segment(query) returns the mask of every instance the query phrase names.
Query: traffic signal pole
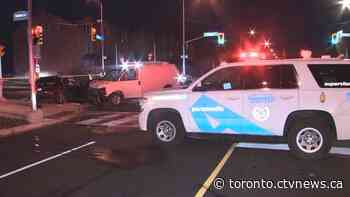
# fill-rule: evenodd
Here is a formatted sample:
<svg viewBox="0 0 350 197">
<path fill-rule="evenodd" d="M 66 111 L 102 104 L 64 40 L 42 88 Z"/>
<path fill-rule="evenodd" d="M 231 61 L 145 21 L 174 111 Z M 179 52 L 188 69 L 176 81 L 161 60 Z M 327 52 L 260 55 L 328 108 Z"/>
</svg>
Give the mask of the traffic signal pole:
<svg viewBox="0 0 350 197">
<path fill-rule="evenodd" d="M 2 80 L 2 56 L 0 54 L 0 80 Z"/>
<path fill-rule="evenodd" d="M 3 87 L 2 72 L 2 57 L 0 54 L 0 101 L 3 100 Z"/>
<path fill-rule="evenodd" d="M 182 3 L 182 73 L 184 77 L 186 74 L 186 29 L 185 12 L 185 0 L 183 0 Z"/>
<path fill-rule="evenodd" d="M 28 75 L 31 91 L 31 95 L 32 109 L 33 111 L 37 111 L 37 105 L 36 100 L 37 102 L 36 96 L 35 77 L 34 69 L 33 52 L 33 45 L 32 26 L 32 0 L 28 0 L 28 12 L 27 31 L 27 38 L 28 46 L 29 66 L 29 71 Z"/>
</svg>

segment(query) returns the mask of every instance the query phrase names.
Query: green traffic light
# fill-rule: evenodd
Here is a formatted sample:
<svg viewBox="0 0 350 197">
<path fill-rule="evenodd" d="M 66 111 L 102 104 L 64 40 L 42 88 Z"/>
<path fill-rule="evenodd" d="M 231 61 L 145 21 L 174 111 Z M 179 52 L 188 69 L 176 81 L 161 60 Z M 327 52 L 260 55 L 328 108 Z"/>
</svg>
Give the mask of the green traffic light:
<svg viewBox="0 0 350 197">
<path fill-rule="evenodd" d="M 225 42 L 225 38 L 224 33 L 219 33 L 218 38 L 218 44 L 220 45 L 224 45 L 226 41 Z"/>
</svg>

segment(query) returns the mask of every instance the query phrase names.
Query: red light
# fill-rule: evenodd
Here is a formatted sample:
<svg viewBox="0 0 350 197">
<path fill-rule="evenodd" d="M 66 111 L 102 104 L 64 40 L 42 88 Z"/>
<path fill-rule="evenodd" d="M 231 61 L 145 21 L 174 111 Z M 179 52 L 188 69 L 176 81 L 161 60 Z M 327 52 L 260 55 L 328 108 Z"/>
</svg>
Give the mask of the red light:
<svg viewBox="0 0 350 197">
<path fill-rule="evenodd" d="M 38 34 L 43 33 L 43 27 L 41 26 L 36 26 L 35 29 L 35 34 Z"/>
<path fill-rule="evenodd" d="M 240 52 L 239 57 L 241 59 L 266 59 L 267 57 L 265 53 L 261 53 L 257 51 L 242 51 L 244 52 Z"/>
</svg>

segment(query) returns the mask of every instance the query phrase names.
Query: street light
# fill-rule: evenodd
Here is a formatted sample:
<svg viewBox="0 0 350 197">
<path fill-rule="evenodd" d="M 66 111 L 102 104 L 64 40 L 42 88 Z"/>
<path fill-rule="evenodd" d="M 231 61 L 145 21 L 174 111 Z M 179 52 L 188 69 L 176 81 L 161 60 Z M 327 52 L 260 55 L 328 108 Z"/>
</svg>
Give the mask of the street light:
<svg viewBox="0 0 350 197">
<path fill-rule="evenodd" d="M 338 2 L 341 6 L 342 4 L 342 8 L 343 10 L 346 9 L 350 9 L 350 0 L 342 0 Z"/>
<path fill-rule="evenodd" d="M 187 43 L 186 38 L 186 31 L 185 10 L 185 0 L 182 0 L 182 56 L 181 54 L 182 62 L 182 75 L 186 76 L 186 58 L 188 58 L 188 56 L 186 54 L 186 47 Z M 224 42 L 224 35 L 221 35 L 221 39 L 222 38 L 220 43 L 223 44 Z M 210 0 L 211 4 L 212 4 L 216 1 L 214 0 Z M 200 3 L 200 0 L 197 2 Z"/>
</svg>

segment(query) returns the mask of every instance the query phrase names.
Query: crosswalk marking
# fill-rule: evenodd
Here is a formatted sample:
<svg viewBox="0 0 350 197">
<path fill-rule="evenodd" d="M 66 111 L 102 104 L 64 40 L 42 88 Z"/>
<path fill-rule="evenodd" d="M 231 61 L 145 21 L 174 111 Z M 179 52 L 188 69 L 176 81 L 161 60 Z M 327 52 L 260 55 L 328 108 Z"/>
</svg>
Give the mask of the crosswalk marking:
<svg viewBox="0 0 350 197">
<path fill-rule="evenodd" d="M 121 119 L 108 122 L 101 124 L 101 126 L 105 126 L 110 127 L 116 126 L 127 123 L 136 121 L 138 116 L 139 115 L 134 115 L 132 116 L 126 117 Z"/>
<path fill-rule="evenodd" d="M 124 116 L 129 114 L 131 113 L 116 113 L 118 114 L 114 114 L 101 116 L 97 118 L 93 118 L 81 121 L 76 123 L 76 124 L 83 125 L 90 125 L 95 124 L 99 122 L 101 122 L 107 119 L 118 118 L 122 116 Z"/>
<path fill-rule="evenodd" d="M 84 120 L 80 120 L 74 124 L 80 125 L 87 126 L 91 126 L 112 127 L 121 127 L 136 128 L 138 127 L 138 123 L 137 118 L 138 120 L 138 114 L 131 112 L 115 112 L 112 114 L 106 114 L 99 116 L 96 113 L 97 116 Z"/>
</svg>

